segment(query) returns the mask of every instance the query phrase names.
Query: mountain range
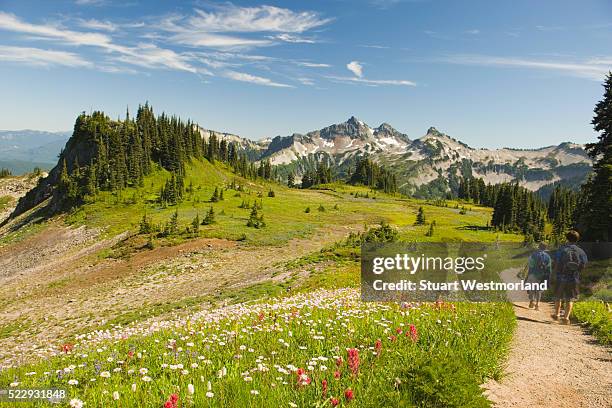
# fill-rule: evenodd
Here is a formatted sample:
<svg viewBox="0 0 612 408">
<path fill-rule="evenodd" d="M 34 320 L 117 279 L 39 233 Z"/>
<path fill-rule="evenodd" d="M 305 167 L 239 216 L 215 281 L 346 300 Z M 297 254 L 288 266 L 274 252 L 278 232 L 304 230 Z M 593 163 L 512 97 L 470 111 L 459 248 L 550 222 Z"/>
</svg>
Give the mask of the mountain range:
<svg viewBox="0 0 612 408">
<path fill-rule="evenodd" d="M 293 172 L 298 180 L 305 171 L 312 169 L 322 162 L 332 167 L 339 176 L 348 175 L 358 158 L 367 156 L 394 171 L 398 177 L 400 190 L 406 193 L 427 196 L 442 192 L 457 182 L 459 176 L 472 176 L 493 184 L 514 181 L 533 191 L 540 190 L 546 191 L 554 182 L 577 187 L 590 174 L 592 162 L 582 145 L 566 142 L 557 145 L 533 149 L 516 149 L 510 148 L 494 149 L 474 148 L 443 133 L 431 126 L 422 137 L 412 139 L 386 123 L 374 128 L 352 116 L 347 121 L 303 134 L 295 133 L 289 136 L 280 136 L 254 141 L 239 136 L 205 129 L 200 130 L 206 140 L 213 132 L 218 138 L 237 143 L 252 159 L 269 161 L 278 168 L 279 174 L 284 175 Z"/>
<path fill-rule="evenodd" d="M 321 163 L 328 164 L 339 177 L 348 176 L 358 158 L 368 156 L 396 173 L 400 191 L 425 197 L 439 195 L 456 185 L 459 176 L 472 176 L 493 184 L 514 181 L 533 191 L 541 190 L 545 194 L 555 182 L 574 187 L 580 185 L 591 171 L 591 160 L 582 145 L 566 142 L 557 145 L 533 149 L 519 149 L 509 148 L 495 149 L 473 148 L 431 126 L 423 136 L 413 139 L 384 122 L 379 127 L 372 127 L 352 116 L 347 121 L 303 134 L 295 133 L 288 136 L 277 136 L 256 141 L 233 134 L 200 128 L 201 137 L 208 139 L 212 133 L 219 139 L 237 144 L 250 160 L 269 160 L 283 178 L 292 172 L 298 182 L 307 170 L 313 170 Z M 49 132 L 29 130 L 16 131 L 0 131 L 0 167 L 7 167 L 16 174 L 29 171 L 34 167 L 51 168 L 57 162 L 57 156 L 70 136 L 70 132 Z"/>
</svg>

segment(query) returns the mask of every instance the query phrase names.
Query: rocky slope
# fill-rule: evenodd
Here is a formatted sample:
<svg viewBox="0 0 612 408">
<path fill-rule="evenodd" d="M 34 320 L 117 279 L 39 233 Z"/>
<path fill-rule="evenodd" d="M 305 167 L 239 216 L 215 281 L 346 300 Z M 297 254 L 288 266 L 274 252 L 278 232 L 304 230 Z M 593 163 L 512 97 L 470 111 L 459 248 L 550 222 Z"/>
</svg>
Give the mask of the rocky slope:
<svg viewBox="0 0 612 408">
<path fill-rule="evenodd" d="M 47 173 L 43 173 L 37 176 L 30 174 L 22 176 L 13 176 L 4 178 L 0 178 L 0 223 L 2 223 L 11 213 L 14 209 L 18 199 L 22 197 L 37 184 L 40 177 L 46 177 Z"/>
</svg>

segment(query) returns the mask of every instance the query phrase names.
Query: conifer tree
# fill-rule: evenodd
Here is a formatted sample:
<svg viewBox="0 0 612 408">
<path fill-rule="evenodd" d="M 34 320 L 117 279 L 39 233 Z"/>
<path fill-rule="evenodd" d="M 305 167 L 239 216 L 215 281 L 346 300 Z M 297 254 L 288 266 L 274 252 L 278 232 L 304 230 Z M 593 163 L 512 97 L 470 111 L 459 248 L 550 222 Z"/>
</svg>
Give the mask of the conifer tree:
<svg viewBox="0 0 612 408">
<path fill-rule="evenodd" d="M 210 200 L 212 202 L 218 202 L 220 199 L 219 190 L 216 186 L 212 196 Z"/>
<path fill-rule="evenodd" d="M 199 215 L 198 213 L 195 218 L 192 221 L 191 226 L 192 224 L 192 228 L 191 232 L 196 235 L 199 233 L 200 224 L 200 220 Z"/>
<path fill-rule="evenodd" d="M 418 209 L 415 225 L 424 225 L 426 221 L 425 215 L 424 212 L 423 207 L 419 207 Z"/>
<path fill-rule="evenodd" d="M 432 221 L 429 226 L 429 228 L 425 235 L 429 237 L 433 236 L 434 235 L 434 231 L 435 221 Z"/>
<path fill-rule="evenodd" d="M 258 207 L 254 205 L 251 212 L 250 216 L 247 222 L 247 227 L 260 228 L 265 227 L 265 224 L 266 225 L 264 221 L 263 214 L 259 215 L 257 208 Z"/>
<path fill-rule="evenodd" d="M 78 198 L 79 198 L 76 184 L 69 175 L 66 161 L 65 157 L 62 161 L 62 166 L 56 192 L 62 207 L 68 210 L 78 204 Z"/>
<path fill-rule="evenodd" d="M 291 188 L 295 187 L 295 177 L 293 173 L 294 172 L 292 172 L 288 174 L 287 179 L 287 185 L 290 189 Z"/>
<path fill-rule="evenodd" d="M 202 222 L 202 225 L 209 225 L 215 223 L 215 215 L 214 210 L 212 206 L 210 206 L 209 210 L 204 218 Z"/>
<path fill-rule="evenodd" d="M 177 234 L 179 229 L 178 226 L 178 210 L 176 210 L 172 215 L 168 223 L 166 224 L 165 233 L 166 236 L 176 235 Z"/>
<path fill-rule="evenodd" d="M 153 227 L 151 221 L 151 219 L 146 215 L 148 214 L 144 213 L 140 223 L 139 229 L 139 233 L 142 234 L 149 234 L 153 231 Z"/>
<path fill-rule="evenodd" d="M 594 110 L 595 115 L 592 122 L 595 131 L 599 132 L 598 141 L 587 145 L 586 150 L 590 157 L 594 160 L 592 177 L 583 185 L 581 193 L 584 197 L 581 199 L 578 214 L 578 226 L 586 240 L 609 242 L 612 237 L 612 72 L 608 72 L 604 84 L 604 95 L 602 100 L 598 102 Z"/>
</svg>

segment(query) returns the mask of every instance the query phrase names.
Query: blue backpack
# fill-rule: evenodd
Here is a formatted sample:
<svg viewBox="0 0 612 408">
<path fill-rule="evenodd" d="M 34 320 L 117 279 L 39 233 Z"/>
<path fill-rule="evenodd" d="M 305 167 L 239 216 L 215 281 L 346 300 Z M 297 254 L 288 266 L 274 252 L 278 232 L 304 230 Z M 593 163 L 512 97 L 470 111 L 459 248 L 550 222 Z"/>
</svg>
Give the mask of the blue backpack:
<svg viewBox="0 0 612 408">
<path fill-rule="evenodd" d="M 562 248 L 561 258 L 560 260 L 561 264 L 560 273 L 564 278 L 569 279 L 577 279 L 581 268 L 582 260 L 581 262 L 579 251 L 575 245 L 569 245 Z"/>
<path fill-rule="evenodd" d="M 539 277 L 546 277 L 549 273 L 550 257 L 543 251 L 539 251 L 534 254 L 535 256 L 535 275 Z"/>
</svg>

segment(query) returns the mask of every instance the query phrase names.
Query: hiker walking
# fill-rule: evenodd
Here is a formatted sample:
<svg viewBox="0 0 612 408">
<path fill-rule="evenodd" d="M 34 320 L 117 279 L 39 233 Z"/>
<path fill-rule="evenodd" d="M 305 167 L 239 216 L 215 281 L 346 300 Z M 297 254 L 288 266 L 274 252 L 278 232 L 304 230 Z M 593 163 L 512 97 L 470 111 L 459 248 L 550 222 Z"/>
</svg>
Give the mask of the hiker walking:
<svg viewBox="0 0 612 408">
<path fill-rule="evenodd" d="M 580 237 L 579 232 L 571 230 L 566 235 L 567 243 L 561 246 L 555 253 L 555 270 L 556 274 L 555 293 L 555 310 L 552 316 L 556 321 L 560 316 L 562 302 L 564 302 L 564 315 L 561 322 L 568 324 L 570 320 L 570 316 L 573 306 L 573 302 L 578 298 L 580 276 L 588 261 L 586 253 L 581 248 L 576 245 Z"/>
<path fill-rule="evenodd" d="M 549 280 L 552 269 L 552 262 L 551 258 L 546 251 L 546 243 L 540 243 L 537 250 L 529 257 L 528 265 L 528 272 L 525 281 L 527 283 L 535 283 L 539 284 L 546 280 Z M 529 307 L 530 309 L 535 308 L 536 311 L 539 310 L 539 303 L 541 299 L 542 290 L 538 289 L 528 290 L 529 300 L 530 300 Z"/>
</svg>

